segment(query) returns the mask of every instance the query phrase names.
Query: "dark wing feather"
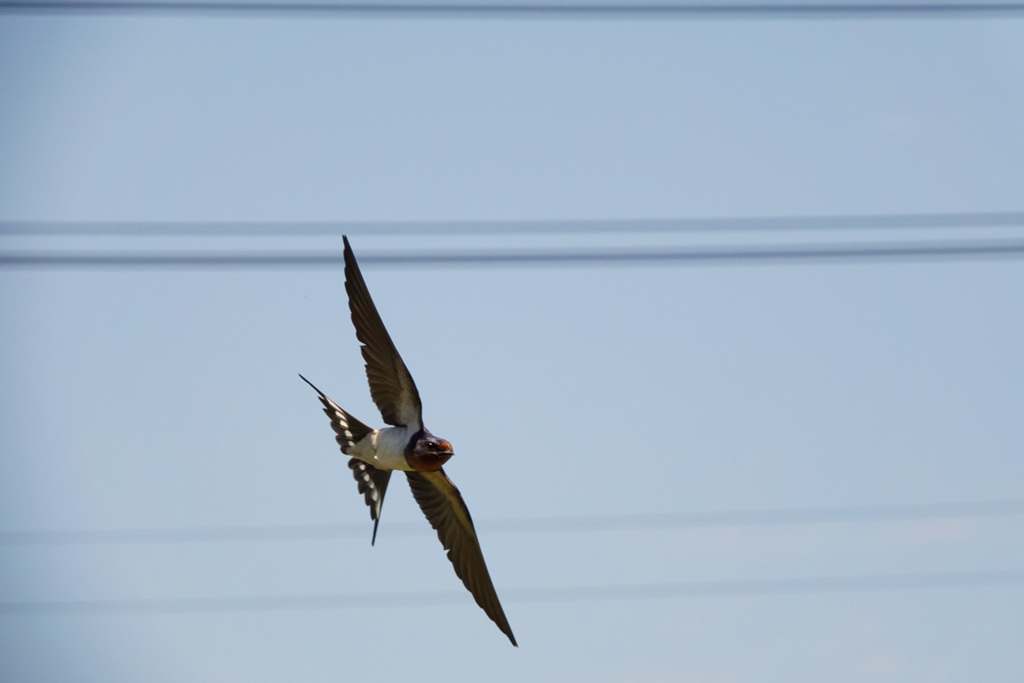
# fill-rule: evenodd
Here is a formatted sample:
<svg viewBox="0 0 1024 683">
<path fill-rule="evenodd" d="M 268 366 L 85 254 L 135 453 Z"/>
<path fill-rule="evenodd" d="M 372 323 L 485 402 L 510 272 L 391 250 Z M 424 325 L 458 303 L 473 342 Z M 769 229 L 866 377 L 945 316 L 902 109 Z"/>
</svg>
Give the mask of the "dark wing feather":
<svg viewBox="0 0 1024 683">
<path fill-rule="evenodd" d="M 501 606 L 488 572 L 469 512 L 458 490 L 442 470 L 430 472 L 406 471 L 407 476 L 413 495 L 432 526 L 437 532 L 457 575 L 471 593 L 478 604 L 515 646 L 518 646 Z"/>
<path fill-rule="evenodd" d="M 361 351 L 366 364 L 366 372 L 372 398 L 380 410 L 384 421 L 393 426 L 407 426 L 417 429 L 422 427 L 422 407 L 416 386 L 387 331 L 370 296 L 347 238 L 343 237 L 346 283 L 352 320 L 356 330 L 357 339 L 362 343 Z"/>
</svg>

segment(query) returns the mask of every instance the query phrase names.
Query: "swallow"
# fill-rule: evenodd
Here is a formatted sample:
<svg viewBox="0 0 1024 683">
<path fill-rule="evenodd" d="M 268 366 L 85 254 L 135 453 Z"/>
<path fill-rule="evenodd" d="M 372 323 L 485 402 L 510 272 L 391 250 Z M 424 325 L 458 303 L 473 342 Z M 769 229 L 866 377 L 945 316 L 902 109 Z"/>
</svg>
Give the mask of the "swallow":
<svg viewBox="0 0 1024 683">
<path fill-rule="evenodd" d="M 454 455 L 451 443 L 432 434 L 423 426 L 421 401 L 414 381 L 388 333 L 372 300 L 346 235 L 344 241 L 345 284 L 352 320 L 361 349 L 372 399 L 389 427 L 374 429 L 361 422 L 336 404 L 303 376 L 298 375 L 316 391 L 330 421 L 343 454 L 351 457 L 348 463 L 374 523 L 371 545 L 375 543 L 384 498 L 393 470 L 404 471 L 416 502 L 437 534 L 457 575 L 482 609 L 517 648 L 517 643 L 501 606 L 487 569 L 469 511 L 459 491 L 443 470 L 443 465 Z"/>
</svg>

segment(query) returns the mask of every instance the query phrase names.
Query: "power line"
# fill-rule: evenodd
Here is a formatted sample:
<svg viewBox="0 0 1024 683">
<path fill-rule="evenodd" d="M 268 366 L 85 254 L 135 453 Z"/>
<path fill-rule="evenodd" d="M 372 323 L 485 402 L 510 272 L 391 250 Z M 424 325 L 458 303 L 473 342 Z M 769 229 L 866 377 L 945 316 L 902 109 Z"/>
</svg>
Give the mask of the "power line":
<svg viewBox="0 0 1024 683">
<path fill-rule="evenodd" d="M 744 597 L 900 590 L 1011 586 L 1024 584 L 1024 570 L 975 571 L 779 579 L 721 580 L 638 584 L 552 587 L 502 590 L 502 600 L 508 602 L 552 603 L 557 602 L 586 602 L 704 597 Z M 0 616 L 33 615 L 67 616 L 132 615 L 299 610 L 338 610 L 364 608 L 433 606 L 467 603 L 468 596 L 462 591 L 425 591 L 360 594 L 258 596 L 200 598 L 139 599 L 0 602 Z"/>
<path fill-rule="evenodd" d="M 715 232 L 736 231 L 835 230 L 994 227 L 1024 226 L 1024 211 L 993 211 L 895 214 L 839 214 L 812 216 L 723 217 L 715 218 L 521 220 L 387 221 L 0 221 L 0 235 L 53 236 L 150 236 L 173 237 L 218 236 L 339 236 L 344 234 L 401 235 L 459 235 L 556 234 Z"/>
<path fill-rule="evenodd" d="M 587 18 L 705 19 L 754 18 L 772 19 L 923 18 L 966 17 L 989 18 L 1020 15 L 1024 11 L 1024 3 L 946 3 L 942 2 L 890 3 L 867 2 L 851 3 L 804 2 L 800 3 L 739 3 L 735 2 L 699 3 L 660 2 L 634 3 L 612 2 L 603 3 L 483 2 L 469 0 L 465 2 L 259 2 L 240 0 L 209 1 L 67 0 L 0 0 L 0 12 L 26 14 L 77 14 L 100 15 L 122 14 L 151 15 L 183 14 L 220 16 L 241 15 L 306 17 L 310 16 L 432 18 L 526 18 L 530 19 Z"/>
<path fill-rule="evenodd" d="M 770 245 L 747 247 L 723 247 L 579 250 L 505 250 L 479 251 L 364 252 L 359 255 L 362 264 L 403 267 L 434 266 L 489 266 L 512 265 L 552 266 L 567 265 L 611 265 L 708 264 L 893 261 L 931 259 L 1018 258 L 1024 255 L 1024 241 L 947 241 L 925 243 L 835 244 L 813 245 Z M 342 254 L 333 250 L 318 253 L 252 252 L 245 253 L 181 252 L 177 253 L 85 252 L 0 252 L 0 267 L 157 268 L 263 268 L 336 267 L 344 263 Z"/>
<path fill-rule="evenodd" d="M 683 513 L 663 513 L 583 516 L 566 516 L 478 521 L 477 525 L 482 533 L 561 533 L 623 531 L 630 530 L 814 524 L 1024 515 L 1024 499 L 965 503 L 912 504 Z M 299 525 L 72 531 L 0 532 L 0 545 L 13 546 L 101 545 L 155 543 L 326 540 L 357 537 L 366 538 L 369 531 L 367 523 Z M 398 522 L 385 525 L 381 535 L 385 537 L 425 536 L 433 533 L 425 523 Z"/>
</svg>

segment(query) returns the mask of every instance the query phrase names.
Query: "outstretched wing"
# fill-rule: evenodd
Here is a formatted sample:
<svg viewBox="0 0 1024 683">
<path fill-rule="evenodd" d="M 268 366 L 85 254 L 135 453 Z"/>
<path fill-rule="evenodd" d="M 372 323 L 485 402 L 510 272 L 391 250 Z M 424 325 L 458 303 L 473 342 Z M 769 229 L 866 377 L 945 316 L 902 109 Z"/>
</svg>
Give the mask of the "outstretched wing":
<svg viewBox="0 0 1024 683">
<path fill-rule="evenodd" d="M 347 238 L 343 237 L 346 284 L 352 320 L 355 327 L 357 339 L 362 343 L 361 351 L 366 364 L 366 372 L 372 398 L 379 409 L 385 422 L 395 426 L 407 426 L 417 430 L 422 427 L 422 407 L 415 383 L 395 347 L 370 296 Z"/>
<path fill-rule="evenodd" d="M 515 646 L 518 646 L 501 606 L 488 572 L 469 512 L 458 490 L 442 470 L 429 472 L 405 471 L 412 493 L 431 525 L 437 532 L 457 575 L 471 593 L 478 604 Z"/>
</svg>

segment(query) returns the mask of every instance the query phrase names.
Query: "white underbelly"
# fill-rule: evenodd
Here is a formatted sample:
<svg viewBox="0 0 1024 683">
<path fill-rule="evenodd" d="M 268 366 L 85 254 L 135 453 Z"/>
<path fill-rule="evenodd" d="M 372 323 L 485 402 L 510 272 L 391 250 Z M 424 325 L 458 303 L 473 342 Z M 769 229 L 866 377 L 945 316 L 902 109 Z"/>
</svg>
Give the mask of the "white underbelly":
<svg viewBox="0 0 1024 683">
<path fill-rule="evenodd" d="M 349 451 L 349 455 L 357 458 L 380 469 L 412 471 L 405 458 L 405 449 L 412 436 L 415 432 L 407 427 L 389 427 L 372 432 Z"/>
</svg>

